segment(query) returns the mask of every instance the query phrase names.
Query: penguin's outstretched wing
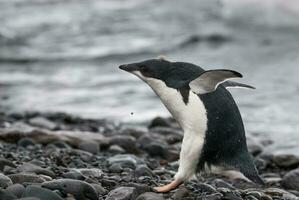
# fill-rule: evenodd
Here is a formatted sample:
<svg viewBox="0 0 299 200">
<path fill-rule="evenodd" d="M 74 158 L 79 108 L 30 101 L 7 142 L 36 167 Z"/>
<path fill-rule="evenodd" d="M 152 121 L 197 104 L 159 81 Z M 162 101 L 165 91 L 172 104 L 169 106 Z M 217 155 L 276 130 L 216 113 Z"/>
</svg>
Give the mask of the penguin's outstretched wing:
<svg viewBox="0 0 299 200">
<path fill-rule="evenodd" d="M 215 91 L 217 89 L 218 85 L 224 82 L 229 79 L 236 78 L 242 78 L 242 74 L 238 72 L 231 70 L 221 69 L 218 69 L 214 70 L 209 70 L 204 72 L 198 77 L 190 82 L 189 85 L 192 91 L 197 94 L 203 94 Z"/>
<path fill-rule="evenodd" d="M 223 86 L 227 88 L 243 88 L 252 89 L 256 89 L 255 87 L 245 84 L 232 81 L 227 81 L 221 84 L 223 85 Z"/>
</svg>

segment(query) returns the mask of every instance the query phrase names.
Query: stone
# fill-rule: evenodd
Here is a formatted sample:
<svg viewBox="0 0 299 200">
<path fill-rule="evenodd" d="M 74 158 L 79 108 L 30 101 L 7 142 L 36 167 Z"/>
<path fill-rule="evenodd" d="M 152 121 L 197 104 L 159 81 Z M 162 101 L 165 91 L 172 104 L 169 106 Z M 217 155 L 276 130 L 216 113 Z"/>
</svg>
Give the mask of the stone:
<svg viewBox="0 0 299 200">
<path fill-rule="evenodd" d="M 222 199 L 223 195 L 220 193 L 214 193 L 216 194 L 207 195 L 205 196 L 205 200 L 218 200 Z"/>
<path fill-rule="evenodd" d="M 161 117 L 157 117 L 153 119 L 150 123 L 148 127 L 148 128 L 161 127 L 171 127 L 171 122 L 170 124 L 169 120 L 166 119 Z"/>
<path fill-rule="evenodd" d="M 12 181 L 14 184 L 19 183 L 21 184 L 26 182 L 35 183 L 42 183 L 46 181 L 46 180 L 42 175 L 28 174 L 13 174 L 8 176 Z"/>
<path fill-rule="evenodd" d="M 63 198 L 58 195 L 54 192 L 48 189 L 44 188 L 43 188 L 39 186 L 29 185 L 25 190 L 23 197 L 35 197 L 44 200 L 63 200 Z"/>
<path fill-rule="evenodd" d="M 198 183 L 197 185 L 196 183 L 196 188 L 197 188 L 202 192 L 209 193 L 209 194 L 217 192 L 217 190 L 212 186 L 205 183 Z"/>
<path fill-rule="evenodd" d="M 135 188 L 138 195 L 143 194 L 143 193 L 152 191 L 152 189 L 149 185 L 145 184 L 136 183 L 130 182 L 132 183 L 129 183 L 125 186 L 129 187 L 133 187 Z"/>
<path fill-rule="evenodd" d="M 172 197 L 174 200 L 180 200 L 185 198 L 189 196 L 190 194 L 190 192 L 184 187 L 180 187 L 174 194 Z"/>
<path fill-rule="evenodd" d="M 120 135 L 117 135 L 110 137 L 109 140 L 110 145 L 117 145 L 123 148 L 126 152 L 135 154 L 139 153 L 139 151 L 136 145 L 136 139 L 132 136 Z"/>
<path fill-rule="evenodd" d="M 147 176 L 152 177 L 153 175 L 152 171 L 145 165 L 140 165 L 138 166 L 137 166 L 134 172 L 134 175 L 137 177 L 143 176 Z"/>
<path fill-rule="evenodd" d="M 223 180 L 219 179 L 215 179 L 214 182 L 214 183 L 217 188 L 222 187 L 220 188 L 225 188 L 233 190 L 237 189 L 229 183 L 228 183 Z"/>
<path fill-rule="evenodd" d="M 0 189 L 0 199 L 3 200 L 14 200 L 18 198 L 13 194 L 8 191 L 7 191 Z"/>
<path fill-rule="evenodd" d="M 63 193 L 66 194 L 68 193 L 73 195 L 76 199 L 83 199 L 98 200 L 98 196 L 97 192 L 93 186 L 83 181 L 71 179 L 59 179 L 51 181 L 42 183 L 42 186 L 48 189 L 53 190 L 58 190 Z"/>
<path fill-rule="evenodd" d="M 0 174 L 0 188 L 6 188 L 11 185 L 13 184 L 12 180 L 8 177 L 1 173 Z"/>
<path fill-rule="evenodd" d="M 0 171 L 3 171 L 4 167 L 7 166 L 14 168 L 16 167 L 15 164 L 14 164 L 10 161 L 6 159 L 2 158 L 0 158 Z"/>
<path fill-rule="evenodd" d="M 264 192 L 266 195 L 275 196 L 284 197 L 284 199 L 295 199 L 296 197 L 295 195 L 289 192 L 279 188 L 276 188 L 272 187 L 274 188 L 266 188 L 264 191 Z"/>
<path fill-rule="evenodd" d="M 95 168 L 84 168 L 80 169 L 73 169 L 71 170 L 76 171 L 80 173 L 84 176 L 88 178 L 101 178 L 103 175 L 103 171 L 101 169 Z"/>
<path fill-rule="evenodd" d="M 137 195 L 136 189 L 133 187 L 119 187 L 109 192 L 107 196 L 106 200 L 132 200 L 136 199 Z"/>
<path fill-rule="evenodd" d="M 115 164 L 116 163 L 120 164 L 123 168 L 127 167 L 133 169 L 135 169 L 138 163 L 140 163 L 140 160 L 135 156 L 131 154 L 124 154 L 120 155 L 116 155 L 112 157 L 108 158 L 108 161 L 109 165 Z"/>
<path fill-rule="evenodd" d="M 123 169 L 120 163 L 114 163 L 109 167 L 109 171 L 113 173 L 120 173 L 124 170 Z"/>
<path fill-rule="evenodd" d="M 24 163 L 24 164 L 18 167 L 17 169 L 19 172 L 26 173 L 30 173 L 41 174 L 54 178 L 56 177 L 55 173 L 49 170 L 50 169 L 43 168 L 39 166 L 37 166 L 31 163 Z"/>
<path fill-rule="evenodd" d="M 103 187 L 99 184 L 91 184 L 95 189 L 99 195 L 102 195 L 107 194 L 108 191 Z"/>
<path fill-rule="evenodd" d="M 285 168 L 294 168 L 299 167 L 299 157 L 294 155 L 284 154 L 282 155 L 274 155 L 273 160 L 273 161 L 278 167 Z"/>
<path fill-rule="evenodd" d="M 100 149 L 100 147 L 99 143 L 92 141 L 82 141 L 81 143 L 80 141 L 78 148 L 81 150 L 86 151 L 90 153 L 95 154 L 99 153 Z"/>
<path fill-rule="evenodd" d="M 121 146 L 117 145 L 111 145 L 108 149 L 107 151 L 114 154 L 121 154 L 125 153 L 125 151 Z"/>
<path fill-rule="evenodd" d="M 162 194 L 158 194 L 153 192 L 148 192 L 144 193 L 138 196 L 136 200 L 165 200 Z"/>
<path fill-rule="evenodd" d="M 84 180 L 85 178 L 80 172 L 76 171 L 72 171 L 64 173 L 62 175 L 63 178 L 71 179 L 80 180 Z"/>
<path fill-rule="evenodd" d="M 18 142 L 18 146 L 25 147 L 25 148 L 29 146 L 34 146 L 35 145 L 35 141 L 33 139 L 29 138 L 24 137 L 26 138 L 21 138 Z"/>
<path fill-rule="evenodd" d="M 289 189 L 295 190 L 299 191 L 299 168 L 294 170 L 293 170 L 285 174 L 282 179 L 281 184 L 284 188 Z"/>
<path fill-rule="evenodd" d="M 144 145 L 144 150 L 149 153 L 150 156 L 157 156 L 164 157 L 164 153 L 166 149 L 166 146 L 164 144 L 157 142 L 150 142 L 150 143 L 145 146 Z"/>
<path fill-rule="evenodd" d="M 15 195 L 16 197 L 21 198 L 23 194 L 25 191 L 25 187 L 23 185 L 19 184 L 13 184 L 6 188 L 6 192 L 7 191 Z"/>
<path fill-rule="evenodd" d="M 53 122 L 43 117 L 33 117 L 35 118 L 31 118 L 29 121 L 30 124 L 34 126 L 47 129 L 52 130 L 54 130 L 56 128 L 56 124 Z"/>
</svg>

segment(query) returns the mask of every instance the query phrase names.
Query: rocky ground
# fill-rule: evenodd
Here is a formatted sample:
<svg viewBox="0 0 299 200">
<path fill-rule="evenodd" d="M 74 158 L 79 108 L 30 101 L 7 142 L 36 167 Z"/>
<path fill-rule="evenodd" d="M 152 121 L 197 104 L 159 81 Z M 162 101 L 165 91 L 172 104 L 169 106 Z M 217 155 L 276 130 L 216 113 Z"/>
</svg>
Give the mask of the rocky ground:
<svg viewBox="0 0 299 200">
<path fill-rule="evenodd" d="M 86 199 L 95 200 L 132 200 L 195 199 L 216 200 L 221 199 L 234 200 L 245 199 L 249 200 L 296 199 L 299 193 L 299 158 L 293 155 L 273 155 L 264 151 L 264 146 L 269 145 L 270 141 L 257 142 L 252 138 L 248 138 L 248 145 L 258 169 L 266 183 L 265 187 L 260 186 L 240 180 L 228 180 L 223 177 L 212 175 L 203 175 L 182 185 L 177 189 L 165 194 L 157 194 L 151 189 L 155 186 L 169 182 L 175 173 L 178 167 L 179 150 L 182 137 L 182 133 L 175 122 L 171 119 L 155 118 L 148 125 L 140 126 L 130 126 L 111 122 L 104 120 L 94 120 L 82 119 L 64 114 L 46 114 L 32 113 L 8 115 L 1 113 L 0 121 L 0 200 L 18 199 L 29 200 L 59 200 L 64 199 L 71 200 L 75 199 L 82 200 Z"/>
</svg>

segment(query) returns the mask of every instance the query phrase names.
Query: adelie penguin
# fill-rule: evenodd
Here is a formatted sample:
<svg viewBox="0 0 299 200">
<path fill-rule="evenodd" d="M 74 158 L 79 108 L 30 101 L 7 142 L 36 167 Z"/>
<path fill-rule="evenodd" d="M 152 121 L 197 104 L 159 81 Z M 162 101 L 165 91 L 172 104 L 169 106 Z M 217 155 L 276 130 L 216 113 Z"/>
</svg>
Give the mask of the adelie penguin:
<svg viewBox="0 0 299 200">
<path fill-rule="evenodd" d="M 238 87 L 253 88 L 251 86 L 227 80 L 229 79 L 242 77 L 241 73 L 231 70 L 224 69 L 210 70 L 205 70 L 198 66 L 190 63 L 180 62 L 171 62 L 164 59 L 152 59 L 141 62 L 122 65 L 118 67 L 137 76 L 150 86 L 182 128 L 184 133 L 181 149 L 178 170 L 172 182 L 166 185 L 154 188 L 158 192 L 168 192 L 192 177 L 198 172 L 202 171 L 229 175 L 236 175 L 236 172 L 245 179 L 252 181 L 259 184 L 264 184 L 263 180 L 260 178 L 251 158 L 247 148 L 246 140 L 243 122 L 238 108 L 232 96 L 226 88 L 229 87 Z"/>
</svg>

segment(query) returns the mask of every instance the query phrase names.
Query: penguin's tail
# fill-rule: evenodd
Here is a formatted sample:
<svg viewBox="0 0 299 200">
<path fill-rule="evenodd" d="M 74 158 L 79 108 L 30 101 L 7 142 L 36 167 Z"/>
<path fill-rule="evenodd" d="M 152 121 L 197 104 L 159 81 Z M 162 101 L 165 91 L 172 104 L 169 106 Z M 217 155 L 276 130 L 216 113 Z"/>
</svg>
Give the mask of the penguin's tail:
<svg viewBox="0 0 299 200">
<path fill-rule="evenodd" d="M 258 171 L 255 166 L 250 156 L 249 155 L 244 157 L 243 158 L 243 163 L 242 161 L 238 167 L 241 173 L 242 173 L 249 179 L 255 183 L 259 184 L 260 185 L 264 186 L 265 184 L 264 180 L 259 176 Z M 244 159 L 245 157 L 245 161 Z"/>
</svg>

